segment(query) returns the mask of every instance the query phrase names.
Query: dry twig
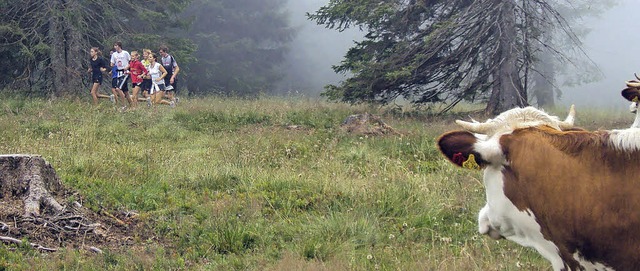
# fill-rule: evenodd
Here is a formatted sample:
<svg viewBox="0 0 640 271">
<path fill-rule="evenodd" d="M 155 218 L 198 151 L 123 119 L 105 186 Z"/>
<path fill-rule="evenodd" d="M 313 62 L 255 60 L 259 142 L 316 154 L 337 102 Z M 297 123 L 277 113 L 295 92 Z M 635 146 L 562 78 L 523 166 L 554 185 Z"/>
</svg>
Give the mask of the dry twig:
<svg viewBox="0 0 640 271">
<path fill-rule="evenodd" d="M 18 239 L 6 236 L 0 236 L 0 241 L 21 245 L 23 244 L 23 241 Z M 29 245 L 35 249 L 37 249 L 44 252 L 53 252 L 57 251 L 57 249 L 44 247 L 38 244 L 33 243 L 29 243 Z"/>
</svg>

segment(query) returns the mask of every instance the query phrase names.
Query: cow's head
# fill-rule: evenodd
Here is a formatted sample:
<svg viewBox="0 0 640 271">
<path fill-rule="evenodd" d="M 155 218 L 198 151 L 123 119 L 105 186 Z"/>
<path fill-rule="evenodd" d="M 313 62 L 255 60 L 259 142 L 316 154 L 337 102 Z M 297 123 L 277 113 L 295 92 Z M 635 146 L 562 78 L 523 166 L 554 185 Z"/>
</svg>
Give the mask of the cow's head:
<svg viewBox="0 0 640 271">
<path fill-rule="evenodd" d="M 438 147 L 448 160 L 461 167 L 470 168 L 482 168 L 492 164 L 498 166 L 506 162 L 499 143 L 500 136 L 511 133 L 516 129 L 546 125 L 554 129 L 561 130 L 569 129 L 573 127 L 575 116 L 575 107 L 572 105 L 566 119 L 562 122 L 557 116 L 552 116 L 534 107 L 516 108 L 506 111 L 494 118 L 481 123 L 476 121 L 470 122 L 459 120 L 455 122 L 465 130 L 448 132 L 440 137 L 438 141 Z"/>
</svg>

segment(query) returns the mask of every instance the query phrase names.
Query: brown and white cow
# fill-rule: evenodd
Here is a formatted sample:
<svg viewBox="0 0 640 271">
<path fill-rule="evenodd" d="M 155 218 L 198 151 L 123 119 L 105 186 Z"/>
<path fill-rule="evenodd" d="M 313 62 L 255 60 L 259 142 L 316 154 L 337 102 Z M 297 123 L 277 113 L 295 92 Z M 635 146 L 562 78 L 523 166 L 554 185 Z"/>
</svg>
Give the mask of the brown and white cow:
<svg viewBox="0 0 640 271">
<path fill-rule="evenodd" d="M 621 130 L 599 131 L 592 132 L 570 128 L 573 123 L 574 114 L 573 107 L 565 122 L 534 108 L 528 107 L 512 109 L 485 123 L 457 121 L 465 130 L 453 131 L 443 134 L 438 141 L 438 148 L 450 161 L 459 166 L 475 165 L 484 171 L 484 184 L 486 191 L 486 204 L 479 213 L 479 232 L 495 238 L 503 237 L 524 246 L 534 248 L 551 263 L 554 270 L 640 270 L 640 166 L 637 159 L 640 155 L 640 129 L 632 128 Z"/>
</svg>

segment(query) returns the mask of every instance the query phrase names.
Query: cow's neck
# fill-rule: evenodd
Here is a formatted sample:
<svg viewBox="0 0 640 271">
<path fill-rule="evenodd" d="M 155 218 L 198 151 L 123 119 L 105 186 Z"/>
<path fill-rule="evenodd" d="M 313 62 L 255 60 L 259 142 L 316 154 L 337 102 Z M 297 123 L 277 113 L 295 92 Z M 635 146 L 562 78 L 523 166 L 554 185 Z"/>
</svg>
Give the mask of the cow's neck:
<svg viewBox="0 0 640 271">
<path fill-rule="evenodd" d="M 632 128 L 640 128 L 640 115 L 638 112 L 638 106 L 639 106 L 638 102 L 631 102 L 630 106 L 629 104 L 629 109 L 631 113 L 635 114 L 635 118 L 634 122 L 631 127 Z"/>
<path fill-rule="evenodd" d="M 640 128 L 640 114 L 637 110 L 635 113 L 635 118 L 634 122 L 631 127 L 632 128 Z"/>
</svg>

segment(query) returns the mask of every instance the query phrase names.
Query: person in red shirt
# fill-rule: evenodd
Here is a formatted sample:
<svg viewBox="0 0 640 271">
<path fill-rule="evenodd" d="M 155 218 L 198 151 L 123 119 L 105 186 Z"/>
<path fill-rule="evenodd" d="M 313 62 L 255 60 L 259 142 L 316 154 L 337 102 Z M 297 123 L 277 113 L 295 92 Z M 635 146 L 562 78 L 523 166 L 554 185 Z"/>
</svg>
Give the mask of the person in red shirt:
<svg viewBox="0 0 640 271">
<path fill-rule="evenodd" d="M 133 89 L 133 94 L 129 97 L 131 106 L 136 109 L 139 100 L 138 93 L 140 92 L 142 83 L 143 82 L 143 78 L 148 72 L 144 65 L 140 62 L 139 57 L 139 53 L 136 51 L 132 51 L 131 54 L 132 59 L 129 64 L 129 68 L 130 76 L 132 81 Z"/>
</svg>

